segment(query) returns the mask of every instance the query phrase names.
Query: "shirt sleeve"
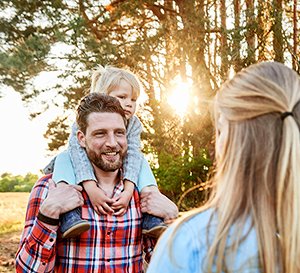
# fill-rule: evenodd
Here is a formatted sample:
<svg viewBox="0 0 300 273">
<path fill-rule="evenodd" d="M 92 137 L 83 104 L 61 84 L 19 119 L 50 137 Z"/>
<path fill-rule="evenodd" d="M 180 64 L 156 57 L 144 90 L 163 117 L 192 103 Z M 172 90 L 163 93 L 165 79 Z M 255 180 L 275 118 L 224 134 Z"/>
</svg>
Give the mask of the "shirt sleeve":
<svg viewBox="0 0 300 273">
<path fill-rule="evenodd" d="M 143 156 L 141 152 L 141 142 L 140 137 L 142 130 L 142 125 L 138 117 L 134 116 L 129 120 L 129 123 L 127 127 L 127 141 L 128 145 L 127 154 L 125 158 L 123 163 L 124 175 L 124 179 L 130 180 L 132 182 L 136 185 L 137 185 L 140 170 L 143 159 Z"/>
<path fill-rule="evenodd" d="M 16 255 L 16 272 L 36 273 L 49 272 L 53 272 L 55 264 L 56 253 L 55 246 L 57 235 L 56 230 L 49 229 L 43 225 L 43 223 L 36 218 L 41 204 L 46 197 L 48 192 L 48 180 L 50 177 L 49 175 L 40 179 L 35 185 L 30 195 L 25 221 L 25 226 L 22 234 L 20 243 Z"/>
<path fill-rule="evenodd" d="M 198 273 L 202 272 L 200 264 L 201 264 L 201 258 L 199 255 L 199 248 L 197 245 L 197 241 L 199 234 L 198 235 L 190 228 L 184 224 L 178 230 L 174 232 L 175 225 L 173 224 L 162 234 L 155 249 L 148 268 L 147 273 Z"/>
<path fill-rule="evenodd" d="M 77 133 L 78 129 L 76 123 L 74 123 L 72 127 L 72 131 L 70 136 L 69 143 L 68 151 L 70 155 L 71 161 L 74 169 L 76 181 L 76 185 L 84 181 L 91 180 L 97 181 L 97 180 L 94 173 L 93 168 L 84 148 L 81 147 L 78 141 L 77 137 Z"/>
</svg>

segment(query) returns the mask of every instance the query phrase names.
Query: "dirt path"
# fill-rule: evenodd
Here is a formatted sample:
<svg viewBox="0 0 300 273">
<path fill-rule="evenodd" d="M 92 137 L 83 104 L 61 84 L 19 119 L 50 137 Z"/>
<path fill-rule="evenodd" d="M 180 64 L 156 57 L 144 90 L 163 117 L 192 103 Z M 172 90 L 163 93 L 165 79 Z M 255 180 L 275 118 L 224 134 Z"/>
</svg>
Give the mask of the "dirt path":
<svg viewBox="0 0 300 273">
<path fill-rule="evenodd" d="M 17 250 L 20 238 L 20 233 L 19 231 L 17 232 L 8 233 L 0 235 L 0 273 L 11 273 L 15 272 L 14 260 L 15 254 Z"/>
</svg>

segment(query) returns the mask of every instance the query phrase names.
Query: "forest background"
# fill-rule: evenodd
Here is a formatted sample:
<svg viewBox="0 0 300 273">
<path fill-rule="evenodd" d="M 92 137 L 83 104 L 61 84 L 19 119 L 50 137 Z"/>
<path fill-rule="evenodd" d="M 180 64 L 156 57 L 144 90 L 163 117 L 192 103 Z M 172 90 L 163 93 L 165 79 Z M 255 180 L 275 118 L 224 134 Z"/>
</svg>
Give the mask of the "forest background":
<svg viewBox="0 0 300 273">
<path fill-rule="evenodd" d="M 94 1 L 90 0 L 0 0 L 0 88 L 0 98 L 2 88 L 12 88 L 21 95 L 23 102 L 31 111 L 32 119 L 37 119 L 53 106 L 63 110 L 48 126 L 44 136 L 48 142 L 49 153 L 55 154 L 66 146 L 77 103 L 88 92 L 91 73 L 99 64 L 127 68 L 139 76 L 144 90 L 144 102 L 138 114 L 144 125 L 143 140 L 143 151 L 147 156 L 162 192 L 178 204 L 181 212 L 200 205 L 206 200 L 211 185 L 209 181 L 214 172 L 214 137 L 211 102 L 221 84 L 243 68 L 260 61 L 276 61 L 284 63 L 300 73 L 299 35 L 300 2 L 296 0 L 132 0 Z M 23 224 L 28 194 L 38 175 L 29 173 L 25 176 L 3 173 L 0 178 L 0 272 L 14 272 L 14 258 Z M 38 80 L 55 76 L 52 86 Z M 18 156 L 18 151 L 11 147 L 11 152 Z M 6 128 L 1 128 L 1 134 L 6 134 Z M 5 154 L 1 152 L 1 159 L 6 160 Z M 19 131 L 21 140 L 23 131 Z"/>
<path fill-rule="evenodd" d="M 63 108 L 64 113 L 48 124 L 48 129 L 44 135 L 48 142 L 49 151 L 55 153 L 66 146 L 71 124 L 74 119 L 73 113 L 79 101 L 89 90 L 91 72 L 100 64 L 127 68 L 139 76 L 145 93 L 145 100 L 138 115 L 144 126 L 143 139 L 143 152 L 147 155 L 161 191 L 179 205 L 182 211 L 201 205 L 205 201 L 210 187 L 209 178 L 213 175 L 214 165 L 214 136 L 210 102 L 223 82 L 243 68 L 260 61 L 273 60 L 284 63 L 300 73 L 299 34 L 300 3 L 296 0 L 157 0 L 130 0 L 99 1 L 83 0 L 1 0 L 0 5 L 0 85 L 12 87 L 16 92 L 20 93 L 25 104 L 39 101 L 39 107 L 35 107 L 31 113 L 33 119 L 53 105 Z M 34 173 L 23 177 L 5 173 L 0 177 L 0 191 L 29 191 L 37 177 Z M 51 88 L 36 84 L 35 80 L 41 73 L 56 72 L 57 80 Z M 175 109 L 169 103 L 172 96 L 175 101 Z"/>
</svg>

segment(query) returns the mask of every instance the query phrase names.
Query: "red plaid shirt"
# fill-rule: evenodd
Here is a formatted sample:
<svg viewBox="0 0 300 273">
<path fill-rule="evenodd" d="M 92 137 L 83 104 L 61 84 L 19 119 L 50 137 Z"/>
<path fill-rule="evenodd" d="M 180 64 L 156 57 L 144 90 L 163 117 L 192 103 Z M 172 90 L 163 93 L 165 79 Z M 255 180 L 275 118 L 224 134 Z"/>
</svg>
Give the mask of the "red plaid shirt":
<svg viewBox="0 0 300 273">
<path fill-rule="evenodd" d="M 139 272 L 143 272 L 143 250 L 149 260 L 154 246 L 154 241 L 142 237 L 140 201 L 138 191 L 135 189 L 127 211 L 123 216 L 99 215 L 95 212 L 87 196 L 86 192 L 83 191 L 84 203 L 82 210 L 82 218 L 87 220 L 91 223 L 91 228 L 76 238 L 70 239 L 62 239 L 59 235 L 59 231 L 51 230 L 44 226 L 42 222 L 36 219 L 41 204 L 46 197 L 48 192 L 48 179 L 52 177 L 49 175 L 40 179 L 35 185 L 31 193 L 26 215 L 26 220 L 19 248 L 16 255 L 16 272 L 103 272 L 108 273 Z M 124 187 L 122 180 L 115 187 L 114 192 L 114 196 L 119 195 Z"/>
</svg>

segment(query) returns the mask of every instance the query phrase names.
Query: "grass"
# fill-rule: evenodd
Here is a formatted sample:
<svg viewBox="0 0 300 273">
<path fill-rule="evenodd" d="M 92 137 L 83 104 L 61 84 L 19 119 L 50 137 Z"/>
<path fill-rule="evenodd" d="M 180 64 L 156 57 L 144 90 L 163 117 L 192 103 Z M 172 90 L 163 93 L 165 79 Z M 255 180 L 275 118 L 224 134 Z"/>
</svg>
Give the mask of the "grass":
<svg viewBox="0 0 300 273">
<path fill-rule="evenodd" d="M 29 197 L 29 193 L 20 193 L 10 192 L 8 193 L 0 193 L 0 235 L 3 234 L 12 232 L 17 231 L 21 231 L 24 225 L 25 215 L 28 199 Z"/>
</svg>

